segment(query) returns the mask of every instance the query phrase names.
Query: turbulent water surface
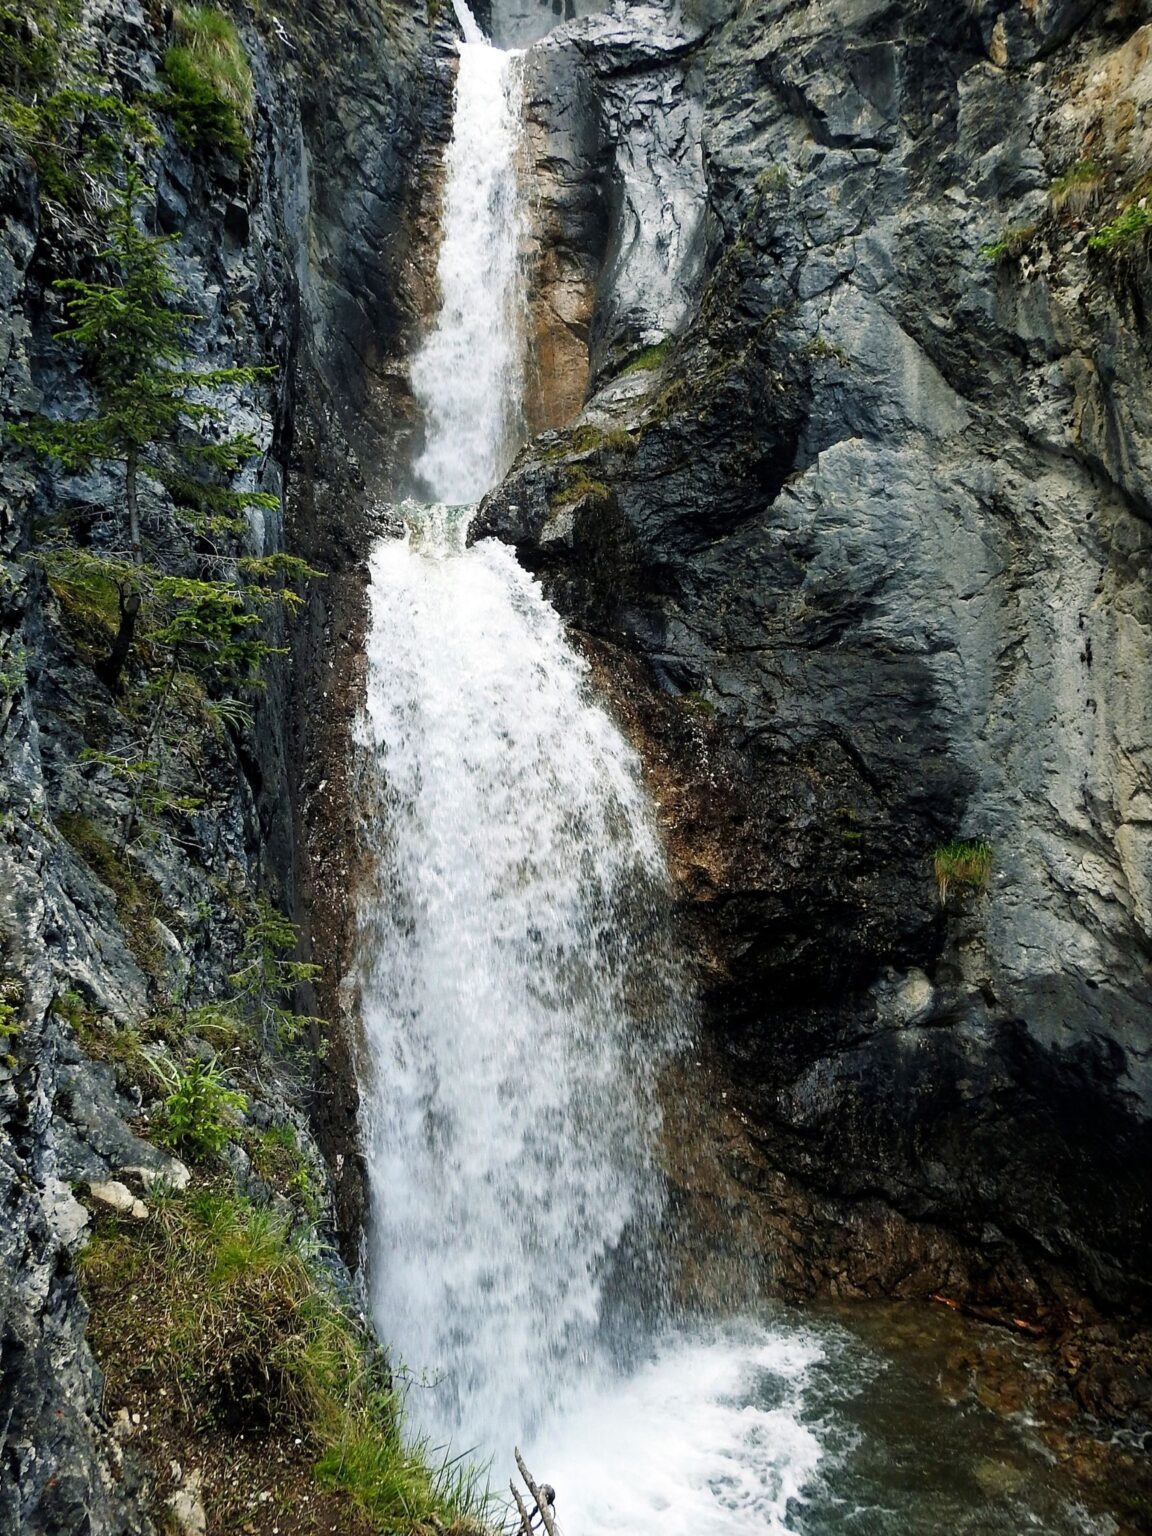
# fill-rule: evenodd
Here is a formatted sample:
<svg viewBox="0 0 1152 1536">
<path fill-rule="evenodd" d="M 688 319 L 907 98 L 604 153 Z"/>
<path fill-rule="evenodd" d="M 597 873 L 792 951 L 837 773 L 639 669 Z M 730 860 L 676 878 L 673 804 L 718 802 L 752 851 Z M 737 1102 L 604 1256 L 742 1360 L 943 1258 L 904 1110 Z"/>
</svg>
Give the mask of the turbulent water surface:
<svg viewBox="0 0 1152 1536">
<path fill-rule="evenodd" d="M 415 471 L 432 504 L 406 507 L 407 535 L 380 543 L 372 562 L 372 620 L 364 723 L 365 813 L 376 883 L 361 912 L 364 1137 L 373 1204 L 369 1266 L 377 1327 L 412 1380 L 408 1406 L 418 1428 L 457 1452 L 473 1449 L 504 1478 L 515 1443 L 557 1488 L 566 1536 L 735 1536 L 739 1533 L 1008 1533 L 1107 1530 L 1064 1501 L 1022 1433 L 974 1407 L 962 1409 L 904 1365 L 883 1361 L 842 1329 L 777 1313 L 689 1324 L 669 1308 L 655 1078 L 687 1033 L 667 941 L 667 894 L 663 858 L 633 752 L 589 690 L 587 672 L 537 585 L 497 543 L 465 544 L 471 504 L 500 476 L 515 446 L 520 414 L 519 60 L 485 44 L 467 12 L 445 193 L 439 321 L 412 368 L 428 431 Z"/>
</svg>

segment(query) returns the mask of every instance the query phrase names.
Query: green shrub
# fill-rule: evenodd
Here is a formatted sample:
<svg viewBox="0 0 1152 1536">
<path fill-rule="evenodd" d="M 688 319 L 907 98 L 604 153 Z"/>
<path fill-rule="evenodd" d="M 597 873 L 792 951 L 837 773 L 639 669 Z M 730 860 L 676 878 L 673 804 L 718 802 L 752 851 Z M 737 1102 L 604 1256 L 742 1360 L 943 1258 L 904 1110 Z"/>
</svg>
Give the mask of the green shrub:
<svg viewBox="0 0 1152 1536">
<path fill-rule="evenodd" d="M 213 7 L 179 7 L 174 18 L 177 41 L 165 54 L 163 73 L 168 90 L 156 103 L 172 120 L 179 138 L 194 152 L 205 153 L 221 150 L 242 161 L 250 148 L 246 123 L 253 110 L 253 82 L 250 66 L 233 21 Z"/>
<path fill-rule="evenodd" d="M 1034 224 L 1012 227 L 1004 230 L 998 239 L 981 247 L 980 254 L 983 259 L 995 264 L 999 264 L 1012 260 L 1018 260 L 1026 251 L 1036 236 L 1038 225 Z"/>
<path fill-rule="evenodd" d="M 309 1024 L 322 1024 L 322 1019 L 296 1013 L 292 1005 L 295 988 L 316 980 L 321 973 L 321 966 L 288 958 L 297 947 L 299 936 L 296 927 L 265 898 L 257 898 L 255 913 L 245 932 L 245 943 L 240 969 L 228 978 L 237 991 L 234 1005 L 249 1018 L 265 1041 L 281 1045 L 294 1043 Z"/>
<path fill-rule="evenodd" d="M 27 93 L 47 83 L 55 71 L 64 37 L 75 25 L 77 6 L 74 0 L 20 0 L 20 4 L 0 3 L 0 90 Z"/>
<path fill-rule="evenodd" d="M 214 1057 L 208 1064 L 195 1059 L 184 1068 L 160 1055 L 153 1062 L 168 1091 L 163 1104 L 161 1137 L 173 1150 L 186 1152 L 199 1161 L 217 1158 L 236 1131 L 235 1116 L 246 1109 L 247 1101 L 244 1095 L 228 1087 Z"/>
<path fill-rule="evenodd" d="M 1145 199 L 1128 207 L 1114 220 L 1104 225 L 1088 242 L 1091 249 L 1108 252 L 1130 247 L 1152 228 L 1152 208 L 1145 206 Z"/>
<path fill-rule="evenodd" d="M 942 905 L 947 902 L 949 890 L 954 886 L 982 889 L 988 885 L 993 865 L 993 851 L 990 843 L 983 840 L 955 840 L 934 849 L 933 866 Z"/>
</svg>

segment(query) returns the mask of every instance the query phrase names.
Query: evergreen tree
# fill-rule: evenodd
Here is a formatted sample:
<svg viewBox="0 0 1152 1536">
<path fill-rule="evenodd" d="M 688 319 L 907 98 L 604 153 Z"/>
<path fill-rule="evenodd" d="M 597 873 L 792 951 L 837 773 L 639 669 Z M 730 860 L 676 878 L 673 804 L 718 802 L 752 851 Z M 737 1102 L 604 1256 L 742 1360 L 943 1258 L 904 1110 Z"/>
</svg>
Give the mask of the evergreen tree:
<svg viewBox="0 0 1152 1536">
<path fill-rule="evenodd" d="M 79 348 L 95 391 L 95 413 L 76 421 L 41 417 L 9 428 L 13 437 L 75 472 L 99 462 L 122 468 L 127 562 L 139 567 L 144 557 L 139 502 L 141 474 L 147 474 L 167 487 L 181 515 L 198 530 L 218 533 L 241 528 L 245 507 L 277 508 L 278 499 L 265 493 L 232 490 L 227 481 L 257 450 L 248 433 L 210 439 L 202 429 L 224 420 L 227 412 L 212 396 L 226 385 L 248 385 L 271 370 L 252 367 L 202 368 L 191 366 L 190 329 L 197 317 L 177 307 L 184 293 L 170 271 L 166 252 L 175 237 L 153 236 L 142 230 L 135 211 L 145 189 L 131 166 L 111 218 L 111 243 L 99 259 L 110 269 L 108 280 L 61 279 L 54 286 L 67 295 L 67 324 L 60 334 Z M 105 682 L 116 689 L 135 635 L 142 599 L 141 582 L 117 577 L 121 625 L 109 655 L 96 670 Z M 234 614 L 238 626 L 246 621 L 242 593 L 233 585 L 221 582 L 213 612 Z M 302 574 L 287 570 L 285 557 L 278 557 L 278 574 Z M 106 568 L 112 573 L 124 562 L 113 557 Z"/>
</svg>

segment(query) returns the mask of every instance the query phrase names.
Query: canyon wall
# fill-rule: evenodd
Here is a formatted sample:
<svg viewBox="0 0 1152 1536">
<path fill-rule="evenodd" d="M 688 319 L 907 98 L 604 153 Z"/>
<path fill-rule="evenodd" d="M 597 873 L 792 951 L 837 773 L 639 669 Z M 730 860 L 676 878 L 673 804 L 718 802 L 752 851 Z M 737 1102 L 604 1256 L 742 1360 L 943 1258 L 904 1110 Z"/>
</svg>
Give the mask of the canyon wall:
<svg viewBox="0 0 1152 1536">
<path fill-rule="evenodd" d="M 540 201 L 592 300 L 578 339 L 593 383 L 578 424 L 534 443 L 483 510 L 478 531 L 510 539 L 575 626 L 645 756 L 670 842 L 705 1021 L 743 1118 L 735 1180 L 757 1207 L 775 1282 L 794 1294 L 930 1293 L 1045 1312 L 1146 1307 L 1149 1266 L 1149 699 L 1148 266 L 1145 236 L 1109 237 L 1122 211 L 1142 229 L 1152 84 L 1145 5 L 755 2 L 730 11 L 688 6 L 677 20 L 631 7 L 557 33 L 536 52 Z M 942 891 L 934 866 L 952 844 L 980 846 L 991 869 Z M 542 263 L 534 302 L 558 312 L 556 271 Z M 631 174 L 639 163 L 660 207 L 644 213 Z M 641 218 L 662 238 L 637 243 Z"/>
<path fill-rule="evenodd" d="M 156 1087 L 140 1080 L 140 1041 L 206 1060 L 220 1047 L 195 1010 L 229 995 L 261 897 L 302 925 L 299 957 L 322 968 L 296 1002 L 324 1018 L 331 1041 L 291 1064 L 271 1055 L 244 1065 L 248 1138 L 268 1133 L 299 1147 L 324 1232 L 342 1231 L 354 1256 L 360 1205 L 352 1079 L 339 988 L 347 958 L 347 848 L 324 809 L 345 768 L 363 623 L 363 560 L 397 437 L 414 429 L 400 362 L 429 289 L 419 258 L 451 101 L 451 30 L 429 26 L 422 8 L 300 2 L 236 15 L 255 82 L 247 157 L 190 147 L 161 117 L 159 143 L 140 150 L 144 228 L 178 238 L 168 259 L 194 326 L 195 366 L 268 368 L 267 375 L 229 390 L 229 426 L 255 438 L 248 481 L 280 504 L 253 517 L 238 554 L 303 553 L 327 578 L 311 583 L 303 612 L 279 628 L 283 655 L 236 715 L 215 717 L 193 698 L 171 753 L 189 801 L 162 809 L 137 838 L 122 837 L 136 795 L 111 760 L 137 752 L 143 683 L 109 692 L 91 666 L 101 630 L 69 588 L 61 598 L 37 558 L 46 534 L 66 520 L 92 549 L 123 500 L 123 471 L 98 467 L 67 475 L 6 440 L 0 476 L 3 568 L 0 931 L 5 1011 L 0 1074 L 0 1518 L 5 1532 L 144 1532 L 168 1477 L 144 1429 L 108 1425 L 74 1269 L 75 1256 L 108 1200 L 146 1201 L 157 1180 L 181 1188 L 189 1170 L 157 1145 Z M 92 410 L 91 381 L 59 331 L 64 315 L 58 279 L 91 276 L 109 191 L 95 173 L 65 195 L 50 186 L 8 116 L 0 140 L 0 323 L 5 418 L 72 418 Z M 66 47 L 84 70 L 82 87 L 129 103 L 160 89 L 173 12 L 127 0 L 89 0 Z M 140 515 L 155 563 L 175 574 L 194 574 L 207 546 L 166 541 L 172 505 L 157 480 L 143 480 Z M 242 1146 L 230 1153 L 239 1187 L 270 1198 Z"/>
</svg>

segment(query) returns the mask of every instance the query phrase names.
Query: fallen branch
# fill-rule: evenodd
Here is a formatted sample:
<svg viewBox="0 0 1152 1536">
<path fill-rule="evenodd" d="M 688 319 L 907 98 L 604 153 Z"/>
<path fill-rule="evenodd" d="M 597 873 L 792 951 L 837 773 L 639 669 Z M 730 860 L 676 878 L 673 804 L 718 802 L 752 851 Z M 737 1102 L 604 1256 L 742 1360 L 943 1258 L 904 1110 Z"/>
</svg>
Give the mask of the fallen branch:
<svg viewBox="0 0 1152 1536">
<path fill-rule="evenodd" d="M 555 1500 L 555 1491 L 548 1485 L 538 1487 L 527 1468 L 519 1448 L 515 1448 L 515 1459 L 522 1478 L 531 1496 L 535 1502 L 536 1508 L 548 1536 L 558 1536 L 552 1512 Z M 531 1524 L 528 1528 L 528 1536 L 531 1536 Z M 517 1495 L 518 1504 L 523 1503 Z"/>
<path fill-rule="evenodd" d="M 531 1521 L 527 1508 L 514 1480 L 510 1480 L 510 1488 L 516 1504 L 520 1519 L 520 1530 L 521 1536 L 533 1536 Z"/>
</svg>

